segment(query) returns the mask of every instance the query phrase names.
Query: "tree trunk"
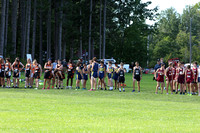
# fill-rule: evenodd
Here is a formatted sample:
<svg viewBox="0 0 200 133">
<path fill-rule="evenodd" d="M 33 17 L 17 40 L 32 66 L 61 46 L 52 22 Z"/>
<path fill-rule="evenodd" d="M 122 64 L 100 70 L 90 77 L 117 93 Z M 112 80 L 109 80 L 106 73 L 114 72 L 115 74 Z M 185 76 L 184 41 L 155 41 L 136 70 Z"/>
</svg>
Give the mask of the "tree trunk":
<svg viewBox="0 0 200 133">
<path fill-rule="evenodd" d="M 42 9 L 40 9 L 40 25 L 39 23 L 40 27 L 39 29 L 40 33 L 40 38 L 39 45 L 40 43 L 39 50 L 39 63 L 42 64 L 42 60 L 43 56 L 42 51 L 43 53 L 42 48 L 42 43 L 43 39 L 42 41 L 43 36 L 42 29 L 43 28 L 42 25 Z"/>
<path fill-rule="evenodd" d="M 36 40 L 35 42 L 36 34 L 36 27 L 37 13 L 37 7 L 36 9 L 37 5 L 37 0 L 34 0 L 34 8 L 33 21 L 33 28 L 32 41 L 32 59 L 36 58 L 35 57 L 35 44 Z"/>
<path fill-rule="evenodd" d="M 80 21 L 80 59 L 82 56 L 82 12 L 80 8 L 80 18 L 81 16 Z"/>
<path fill-rule="evenodd" d="M 0 55 L 3 55 L 4 44 L 4 40 L 5 28 L 5 16 L 6 4 L 6 0 L 2 0 L 1 15 L 1 24 L 0 31 L 1 29 L 0 33 L 1 37 L 0 35 Z"/>
<path fill-rule="evenodd" d="M 64 40 L 63 42 L 62 55 L 62 59 L 66 59 L 66 42 Z"/>
<path fill-rule="evenodd" d="M 21 58 L 25 59 L 24 58 L 25 54 L 25 40 L 26 34 L 25 29 L 26 31 L 26 24 L 25 26 L 26 22 L 25 24 L 26 20 L 25 5 L 25 0 L 20 0 L 20 4 L 21 14 Z M 14 31 L 17 30 L 15 25 L 17 24 L 13 24 L 13 33 L 17 33 Z M 14 46 L 14 43 L 13 46 L 15 47 L 15 52 L 14 52 L 16 55 L 16 45 Z M 16 14 L 18 13 L 13 11 L 13 14 L 17 13 Z M 12 38 L 15 39 L 14 34 Z M 15 23 L 14 21 L 11 22 Z"/>
<path fill-rule="evenodd" d="M 89 41 L 88 54 L 89 54 L 88 57 L 89 59 L 88 60 L 92 59 L 91 58 L 91 33 L 92 19 L 92 0 L 90 0 L 90 11 L 89 24 Z"/>
<path fill-rule="evenodd" d="M 106 38 L 106 4 L 107 0 L 105 0 L 104 3 L 104 17 L 103 30 L 104 28 L 103 35 L 103 57 L 105 60 L 105 52 Z"/>
<path fill-rule="evenodd" d="M 47 26 L 47 58 L 50 58 L 51 56 L 51 0 L 49 0 L 49 8 L 48 13 Z"/>
<path fill-rule="evenodd" d="M 91 54 L 93 58 L 94 56 L 94 39 L 92 37 L 92 47 L 91 45 L 92 49 L 91 52 L 92 50 Z"/>
<path fill-rule="evenodd" d="M 59 1 L 61 2 L 60 5 L 60 9 L 61 7 L 60 11 L 59 16 L 60 14 L 59 27 L 59 34 L 58 47 L 58 58 L 61 59 L 62 47 L 62 22 L 63 12 L 63 8 L 62 10 L 63 6 L 63 0 Z"/>
<path fill-rule="evenodd" d="M 30 23 L 31 9 L 31 0 L 28 0 L 27 3 L 27 37 L 26 35 L 27 39 L 26 42 L 27 40 L 26 47 L 26 54 L 29 54 L 29 48 L 30 34 Z"/>
<path fill-rule="evenodd" d="M 100 37 L 99 35 L 100 40 L 99 45 L 99 59 L 101 59 L 102 54 L 101 56 L 101 51 L 102 47 L 101 49 L 102 43 L 102 0 L 100 0 L 100 32 L 99 30 Z"/>
<path fill-rule="evenodd" d="M 6 7 L 6 9 L 5 18 L 6 16 L 5 21 L 5 31 L 4 44 L 4 54 L 6 57 L 7 51 L 7 41 L 8 27 L 8 23 L 9 11 L 8 13 L 9 9 L 9 0 L 7 0 Z"/>
<path fill-rule="evenodd" d="M 55 0 L 55 12 L 54 10 L 55 14 L 55 24 L 54 37 L 55 37 L 54 40 L 54 46 L 55 50 L 53 51 L 55 51 L 54 55 L 55 59 L 58 59 L 58 39 L 59 35 L 58 37 L 59 33 L 59 12 L 58 14 L 59 3 Z"/>
</svg>

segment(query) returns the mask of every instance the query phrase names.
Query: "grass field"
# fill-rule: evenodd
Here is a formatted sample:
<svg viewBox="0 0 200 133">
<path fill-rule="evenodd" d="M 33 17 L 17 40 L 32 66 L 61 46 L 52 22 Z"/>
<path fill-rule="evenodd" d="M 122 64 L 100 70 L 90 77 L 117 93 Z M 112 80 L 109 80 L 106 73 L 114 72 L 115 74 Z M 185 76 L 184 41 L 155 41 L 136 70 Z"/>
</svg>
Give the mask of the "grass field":
<svg viewBox="0 0 200 133">
<path fill-rule="evenodd" d="M 165 132 L 174 133 L 181 132 L 200 133 L 200 97 L 196 96 L 171 95 L 161 94 L 155 95 L 155 90 L 156 82 L 152 82 L 152 75 L 143 75 L 143 79 L 141 85 L 141 92 L 132 93 L 132 81 L 131 74 L 126 74 L 126 92 L 119 92 L 116 90 L 112 92 L 108 91 L 100 91 L 90 92 L 83 90 L 57 90 L 53 89 L 49 90 L 43 90 L 25 89 L 21 88 L 17 89 L 12 89 L 0 88 L 0 132 L 76 132 L 74 133 L 83 132 L 96 132 L 100 133 L 104 132 L 108 133 L 115 132 L 121 133 L 149 132 L 156 133 Z M 20 86 L 24 86 L 24 82 L 22 82 Z"/>
</svg>

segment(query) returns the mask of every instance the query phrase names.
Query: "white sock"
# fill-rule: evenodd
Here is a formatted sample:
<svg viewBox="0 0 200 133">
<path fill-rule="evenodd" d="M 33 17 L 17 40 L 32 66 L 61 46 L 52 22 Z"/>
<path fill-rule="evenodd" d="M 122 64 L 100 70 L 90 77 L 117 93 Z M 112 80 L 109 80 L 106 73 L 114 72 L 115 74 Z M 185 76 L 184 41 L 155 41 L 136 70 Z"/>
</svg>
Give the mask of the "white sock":
<svg viewBox="0 0 200 133">
<path fill-rule="evenodd" d="M 125 88 L 122 89 L 125 90 Z"/>
<path fill-rule="evenodd" d="M 121 91 L 121 88 L 119 88 L 119 91 Z"/>
</svg>

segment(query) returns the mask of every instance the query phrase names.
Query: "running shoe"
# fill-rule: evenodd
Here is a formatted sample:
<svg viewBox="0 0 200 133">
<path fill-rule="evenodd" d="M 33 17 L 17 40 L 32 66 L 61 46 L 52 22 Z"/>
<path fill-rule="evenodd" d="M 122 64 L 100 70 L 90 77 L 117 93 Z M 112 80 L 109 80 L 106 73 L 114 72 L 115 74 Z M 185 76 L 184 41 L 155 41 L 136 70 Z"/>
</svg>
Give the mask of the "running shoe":
<svg viewBox="0 0 200 133">
<path fill-rule="evenodd" d="M 51 89 L 49 88 L 48 86 L 47 90 Z"/>
<path fill-rule="evenodd" d="M 91 90 L 87 90 L 89 91 L 93 91 L 93 89 L 89 89 Z"/>
<path fill-rule="evenodd" d="M 43 91 L 45 88 L 42 88 Z"/>
<path fill-rule="evenodd" d="M 132 90 L 132 92 L 135 92 L 135 90 Z"/>
</svg>

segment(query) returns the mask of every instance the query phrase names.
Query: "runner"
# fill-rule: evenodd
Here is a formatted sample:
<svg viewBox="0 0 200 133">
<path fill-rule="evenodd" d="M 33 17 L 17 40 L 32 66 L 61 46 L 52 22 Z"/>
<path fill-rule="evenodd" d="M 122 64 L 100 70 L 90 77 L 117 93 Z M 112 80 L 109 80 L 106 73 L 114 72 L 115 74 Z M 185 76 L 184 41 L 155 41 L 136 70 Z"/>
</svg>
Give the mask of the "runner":
<svg viewBox="0 0 200 133">
<path fill-rule="evenodd" d="M 175 64 L 171 65 L 173 66 L 172 69 L 172 78 L 173 78 L 172 82 L 173 86 L 172 85 L 173 89 L 173 92 L 177 91 L 176 90 L 176 71 Z"/>
<path fill-rule="evenodd" d="M 30 84 L 31 73 L 33 73 L 31 71 L 32 67 L 31 69 L 32 64 L 31 63 L 31 59 L 29 59 L 31 58 L 27 59 L 27 63 L 25 67 L 25 78 L 26 76 L 25 88 L 27 88 L 28 87 L 29 89 L 29 84 L 31 89 L 32 86 Z"/>
<path fill-rule="evenodd" d="M 187 67 L 187 70 L 185 72 L 185 77 L 187 85 L 187 89 L 188 95 L 190 95 L 191 96 L 193 91 L 192 87 L 192 83 L 194 79 L 194 76 L 193 71 L 190 66 L 189 64 Z M 183 96 L 185 93 L 186 92 L 183 92 Z"/>
<path fill-rule="evenodd" d="M 39 89 L 39 80 L 42 74 L 42 69 L 41 65 L 37 63 L 37 60 L 34 60 L 33 63 L 34 67 L 33 78 L 35 79 L 36 87 L 35 89 Z"/>
<path fill-rule="evenodd" d="M 125 92 L 124 84 L 125 82 L 125 73 L 126 71 L 123 66 L 125 65 L 121 62 L 120 65 L 120 67 L 117 72 L 119 75 L 119 92 L 121 92 L 121 85 L 123 88 L 123 92 Z"/>
<path fill-rule="evenodd" d="M 178 67 L 176 72 L 178 76 L 178 81 L 176 93 L 177 95 L 178 91 L 178 86 L 180 83 L 180 95 L 181 95 L 186 92 L 184 90 L 185 76 L 185 71 L 181 63 L 182 62 L 178 62 Z"/>
<path fill-rule="evenodd" d="M 115 64 L 113 76 L 113 78 L 115 82 L 115 91 L 117 87 L 119 89 L 118 77 L 119 77 L 118 73 L 117 72 L 119 68 L 118 64 L 116 62 Z"/>
<path fill-rule="evenodd" d="M 164 70 L 165 66 L 164 64 L 161 64 L 161 68 L 158 68 L 155 74 L 158 75 L 157 79 L 157 83 L 156 90 L 155 94 L 158 94 L 158 89 L 160 86 L 161 83 L 161 94 L 163 94 L 164 84 L 164 78 L 165 68 Z"/>
<path fill-rule="evenodd" d="M 66 86 L 67 84 L 66 89 L 68 89 L 68 88 L 72 89 L 73 82 L 74 74 L 74 69 L 71 58 L 68 63 L 67 70 L 67 75 L 68 73 L 67 78 L 67 82 Z M 69 79 L 71 79 L 71 83 L 69 87 Z"/>
<path fill-rule="evenodd" d="M 80 89 L 80 83 L 83 76 L 81 68 L 81 62 L 77 62 L 76 73 L 76 77 L 77 75 L 76 80 L 76 89 Z"/>
<path fill-rule="evenodd" d="M 10 59 L 8 58 L 6 58 L 5 70 L 5 74 L 7 82 L 7 84 L 6 88 L 10 88 L 11 87 L 11 83 L 10 79 L 11 75 L 11 66 Z"/>
<path fill-rule="evenodd" d="M 57 64 L 55 69 L 54 72 L 55 76 L 57 79 L 57 89 L 63 89 L 63 79 L 65 79 L 65 75 L 63 71 L 63 66 L 60 59 L 59 61 L 58 59 L 58 64 Z"/>
<path fill-rule="evenodd" d="M 2 88 L 6 87 L 5 86 L 5 79 L 4 81 L 5 73 L 5 66 L 4 59 L 2 58 L 0 58 L 0 79 Z"/>
<path fill-rule="evenodd" d="M 92 82 L 91 83 L 91 89 L 88 91 L 96 91 L 97 83 L 98 72 L 99 64 L 97 63 L 97 59 L 95 56 L 93 59 L 92 67 L 91 72 L 92 70 L 91 78 Z"/>
<path fill-rule="evenodd" d="M 13 88 L 19 88 L 19 80 L 21 72 L 21 70 L 25 69 L 24 68 L 24 65 L 20 62 L 18 57 L 17 57 L 11 67 L 13 72 Z"/>
<path fill-rule="evenodd" d="M 133 67 L 133 88 L 132 92 L 135 92 L 135 82 L 137 81 L 138 88 L 138 92 L 140 92 L 140 81 L 142 78 L 142 68 L 140 67 L 138 62 L 135 62 L 135 65 L 137 66 Z"/>
<path fill-rule="evenodd" d="M 166 80 L 166 85 L 167 83 L 166 91 L 168 95 L 168 89 L 170 85 L 171 90 L 171 94 L 173 94 L 173 70 L 172 63 L 170 62 L 168 67 L 167 67 L 165 72 Z"/>
<path fill-rule="evenodd" d="M 85 90 L 88 88 L 86 88 L 86 84 L 88 79 L 88 72 L 89 74 L 88 69 L 86 64 L 82 65 L 85 67 L 82 69 L 83 77 L 83 81 L 84 79 L 83 84 L 83 88 L 81 89 Z"/>
<path fill-rule="evenodd" d="M 44 70 L 44 84 L 42 89 L 45 89 L 46 85 L 46 81 L 48 85 L 47 88 L 49 91 L 50 87 L 52 75 L 52 72 L 53 66 L 51 58 L 50 60 L 49 58 L 47 63 L 45 63 L 44 68 L 45 72 Z"/>
<path fill-rule="evenodd" d="M 102 61 L 100 61 L 99 74 L 100 85 L 101 83 L 100 87 L 102 87 L 99 89 L 103 90 L 104 78 L 106 69 L 104 65 L 104 62 Z M 104 85 L 104 87 L 105 87 L 105 86 Z"/>
<path fill-rule="evenodd" d="M 92 69 L 92 65 L 93 61 L 91 60 L 89 60 L 89 65 L 87 66 L 88 68 L 89 73 L 90 85 L 91 87 L 92 80 L 91 79 Z"/>
<path fill-rule="evenodd" d="M 196 60 L 193 64 L 193 68 L 192 68 L 194 75 L 194 79 L 192 83 L 192 86 L 191 86 L 194 92 L 194 94 L 199 94 L 197 93 L 198 91 L 198 85 L 197 84 L 198 80 L 197 76 L 198 78 L 198 71 L 197 67 L 197 63 Z"/>
<path fill-rule="evenodd" d="M 109 90 L 112 91 L 113 91 L 113 79 L 112 81 L 114 69 L 112 66 L 112 62 L 110 60 L 108 64 L 109 66 L 107 72 L 108 73 L 108 77 L 110 85 L 110 86 Z"/>
</svg>

